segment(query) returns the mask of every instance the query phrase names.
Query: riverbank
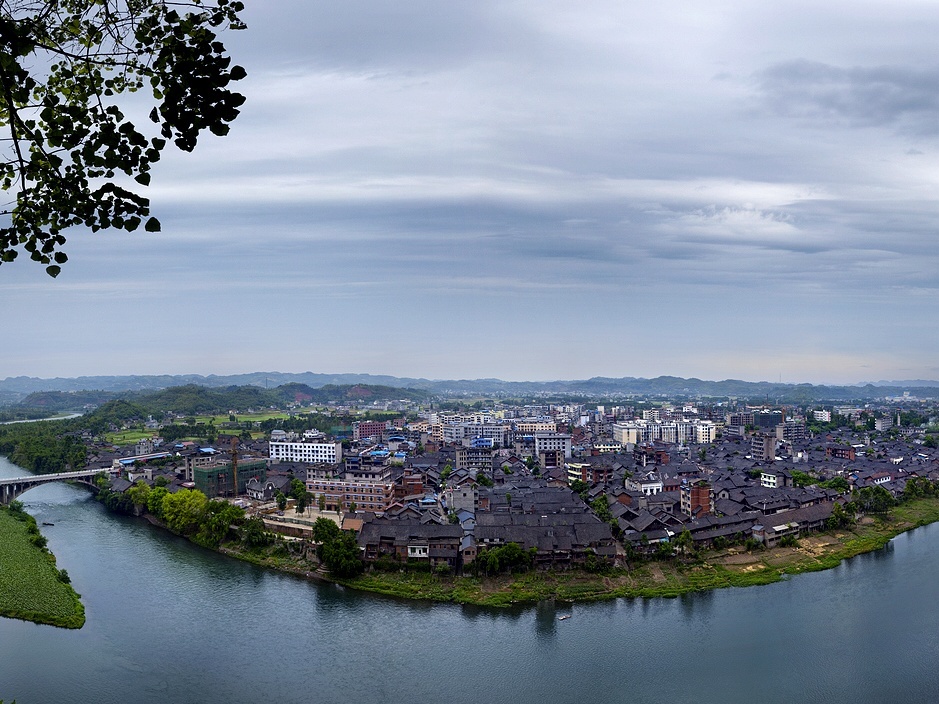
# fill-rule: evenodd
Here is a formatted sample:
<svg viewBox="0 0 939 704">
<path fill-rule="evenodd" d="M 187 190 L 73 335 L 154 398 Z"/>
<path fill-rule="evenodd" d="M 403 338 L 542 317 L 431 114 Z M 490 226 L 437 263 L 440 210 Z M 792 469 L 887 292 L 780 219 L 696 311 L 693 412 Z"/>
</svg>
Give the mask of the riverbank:
<svg viewBox="0 0 939 704">
<path fill-rule="evenodd" d="M 55 558 L 45 547 L 45 539 L 39 532 L 34 518 L 23 512 L 2 508 L 0 512 L 0 616 L 71 629 L 81 628 L 85 622 L 85 612 L 79 596 L 68 582 L 68 577 L 64 570 L 57 569 Z"/>
<path fill-rule="evenodd" d="M 796 574 L 833 568 L 846 559 L 882 548 L 894 537 L 911 529 L 939 521 L 939 499 L 917 499 L 892 508 L 887 517 L 866 518 L 853 528 L 803 536 L 796 547 L 747 551 L 739 547 L 702 553 L 697 559 L 638 562 L 628 568 L 610 570 L 602 575 L 580 571 L 534 572 L 508 576 L 481 578 L 468 576 L 451 577 L 422 573 L 369 573 L 353 579 L 332 581 L 348 587 L 392 597 L 499 607 L 551 599 L 566 601 L 593 601 L 623 597 L 632 598 L 678 597 L 684 594 L 731 587 L 743 587 L 770 584 Z"/>
</svg>

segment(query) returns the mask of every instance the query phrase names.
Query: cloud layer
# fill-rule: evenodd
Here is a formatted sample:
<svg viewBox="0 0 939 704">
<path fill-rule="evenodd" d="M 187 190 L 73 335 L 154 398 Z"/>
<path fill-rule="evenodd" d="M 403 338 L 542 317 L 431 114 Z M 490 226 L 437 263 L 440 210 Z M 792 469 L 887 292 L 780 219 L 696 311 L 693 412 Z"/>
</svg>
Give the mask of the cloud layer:
<svg viewBox="0 0 939 704">
<path fill-rule="evenodd" d="M 69 241 L 70 264 L 54 283 L 24 263 L 0 268 L 7 373 L 44 376 L 129 372 L 231 372 L 261 369 L 370 372 L 432 377 L 495 376 L 514 379 L 666 374 L 823 382 L 937 376 L 935 311 L 939 296 L 937 133 L 939 72 L 933 49 L 939 8 L 927 3 L 673 3 L 650 7 L 611 2 L 327 3 L 286 1 L 248 11 L 249 30 L 226 38 L 237 60 L 248 68 L 246 108 L 226 139 L 205 139 L 194 154 L 168 157 L 155 174 L 150 196 L 165 228 L 159 236 L 75 233 Z"/>
</svg>

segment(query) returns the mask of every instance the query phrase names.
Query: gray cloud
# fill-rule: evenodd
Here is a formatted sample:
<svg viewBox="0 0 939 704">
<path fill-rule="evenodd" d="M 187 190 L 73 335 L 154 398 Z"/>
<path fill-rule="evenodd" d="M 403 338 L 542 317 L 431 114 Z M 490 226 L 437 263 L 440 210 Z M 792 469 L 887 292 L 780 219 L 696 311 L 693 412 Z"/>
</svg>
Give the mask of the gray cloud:
<svg viewBox="0 0 939 704">
<path fill-rule="evenodd" d="M 807 60 L 795 60 L 774 65 L 758 73 L 756 80 L 769 108 L 777 114 L 823 123 L 856 127 L 889 126 L 914 134 L 934 136 L 939 130 L 939 67 L 915 68 L 902 66 L 852 67 L 845 68 Z"/>
<path fill-rule="evenodd" d="M 417 376 L 534 378 L 661 374 L 851 382 L 874 376 L 890 379 L 897 364 L 930 375 L 939 329 L 920 324 L 934 316 L 939 286 L 939 204 L 934 149 L 937 70 L 931 69 L 939 10 L 922 3 L 692 2 L 640 5 L 603 0 L 575 6 L 559 2 L 282 2 L 249 6 L 248 30 L 225 38 L 247 70 L 245 109 L 226 139 L 204 138 L 194 154 L 168 154 L 155 171 L 150 196 L 165 228 L 158 235 L 74 232 L 66 248 L 72 260 L 55 283 L 27 264 L 0 267 L 6 373 L 223 372 L 267 368 L 381 372 Z M 538 328 L 556 330 L 563 343 L 510 354 L 492 344 Z M 636 324 L 653 321 L 664 331 L 654 351 L 635 331 Z M 765 339 L 747 333 L 747 320 L 763 320 L 778 333 Z M 355 344 L 365 325 L 372 329 L 370 345 Z"/>
</svg>

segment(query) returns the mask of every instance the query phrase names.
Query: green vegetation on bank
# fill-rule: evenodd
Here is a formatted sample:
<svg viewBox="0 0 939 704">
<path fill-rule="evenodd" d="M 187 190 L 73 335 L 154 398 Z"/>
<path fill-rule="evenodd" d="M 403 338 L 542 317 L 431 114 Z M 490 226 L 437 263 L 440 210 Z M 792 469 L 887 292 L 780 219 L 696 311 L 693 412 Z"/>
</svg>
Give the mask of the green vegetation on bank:
<svg viewBox="0 0 939 704">
<path fill-rule="evenodd" d="M 78 595 L 71 586 L 66 571 L 57 569 L 54 556 L 46 549 L 46 539 L 39 531 L 34 518 L 23 511 L 22 504 L 14 501 L 9 507 L 0 507 L 0 616 L 14 618 L 67 628 L 81 628 L 85 621 L 84 608 Z"/>
<path fill-rule="evenodd" d="M 728 587 L 743 587 L 770 584 L 791 575 L 833 568 L 846 559 L 882 548 L 896 535 L 939 520 L 939 498 L 915 498 L 895 507 L 886 515 L 868 518 L 857 526 L 802 537 L 795 546 L 768 550 L 737 547 L 700 553 L 692 559 L 653 560 L 633 563 L 629 568 L 611 569 L 598 573 L 580 570 L 548 572 L 529 571 L 492 577 L 458 576 L 422 571 L 372 571 L 355 578 L 336 580 L 345 586 L 394 597 L 501 607 L 547 599 L 587 601 L 626 597 L 675 597 L 688 593 Z"/>
</svg>

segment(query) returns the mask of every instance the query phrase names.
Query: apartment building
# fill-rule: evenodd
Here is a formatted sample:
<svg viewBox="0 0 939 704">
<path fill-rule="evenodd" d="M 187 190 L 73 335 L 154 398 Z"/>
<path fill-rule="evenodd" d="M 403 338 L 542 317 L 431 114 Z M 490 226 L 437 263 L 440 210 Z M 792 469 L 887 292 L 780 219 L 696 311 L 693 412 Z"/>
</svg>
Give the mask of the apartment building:
<svg viewBox="0 0 939 704">
<path fill-rule="evenodd" d="M 272 462 L 334 463 L 340 462 L 342 458 L 342 447 L 340 442 L 292 441 L 270 441 L 269 446 L 269 455 Z"/>
</svg>

